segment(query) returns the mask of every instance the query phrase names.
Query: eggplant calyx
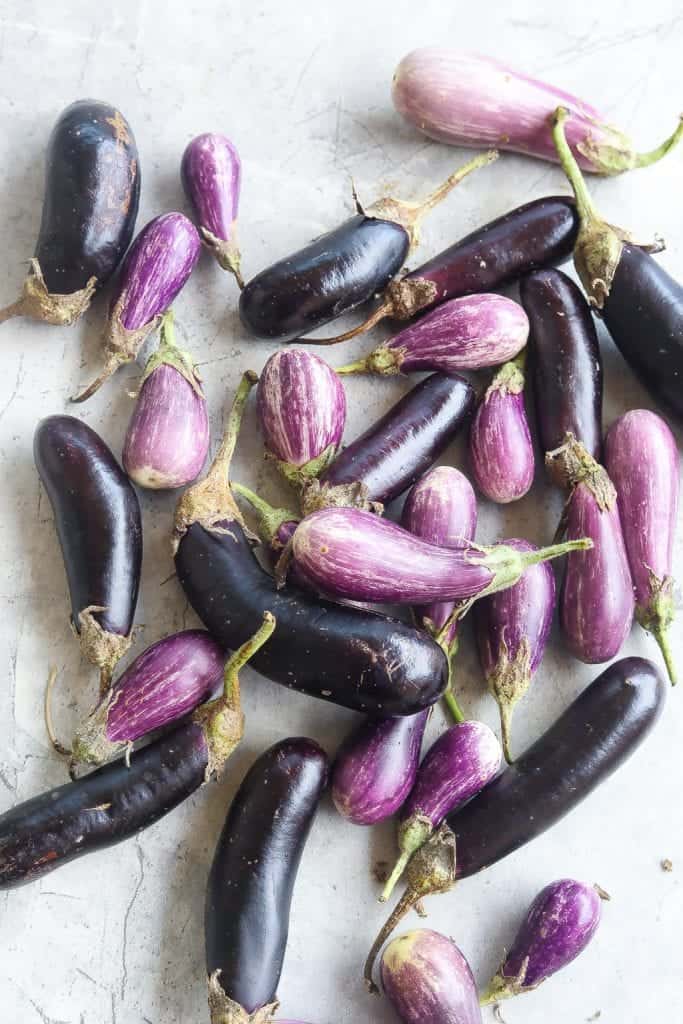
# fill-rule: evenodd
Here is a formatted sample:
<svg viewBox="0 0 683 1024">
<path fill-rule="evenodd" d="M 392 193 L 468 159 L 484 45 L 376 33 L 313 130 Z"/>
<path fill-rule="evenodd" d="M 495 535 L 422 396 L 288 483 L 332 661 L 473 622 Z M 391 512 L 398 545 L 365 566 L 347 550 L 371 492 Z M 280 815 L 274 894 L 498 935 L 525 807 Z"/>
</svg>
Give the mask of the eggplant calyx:
<svg viewBox="0 0 683 1024">
<path fill-rule="evenodd" d="M 335 369 L 337 373 L 341 375 L 360 373 L 373 373 L 378 375 L 393 376 L 401 373 L 401 366 L 405 358 L 406 352 L 405 347 L 394 348 L 383 343 L 366 357 Z"/>
<path fill-rule="evenodd" d="M 525 636 L 519 645 L 514 657 L 510 659 L 508 647 L 504 640 L 499 648 L 496 666 L 492 672 L 487 675 L 487 687 L 498 704 L 500 715 L 503 752 L 507 763 L 512 765 L 513 761 L 511 753 L 511 725 L 514 708 L 518 701 L 524 697 L 531 683 L 531 648 L 528 640 Z"/>
<path fill-rule="evenodd" d="M 409 320 L 425 307 L 431 304 L 437 297 L 438 290 L 436 284 L 428 279 L 409 276 L 390 282 L 386 290 L 386 296 L 390 306 L 390 311 L 387 315 L 399 320 Z"/>
<path fill-rule="evenodd" d="M 525 985 L 524 983 L 529 963 L 529 957 L 525 957 L 517 975 L 511 978 L 504 975 L 502 966 L 479 998 L 480 1006 L 485 1006 L 532 990 L 537 987 L 541 982 L 534 985 Z"/>
<path fill-rule="evenodd" d="M 241 253 L 235 239 L 235 221 L 231 226 L 232 240 L 225 240 L 219 238 L 204 226 L 199 225 L 199 233 L 208 251 L 214 256 L 221 268 L 233 274 L 240 290 L 244 289 L 245 283 L 241 271 Z"/>
<path fill-rule="evenodd" d="M 411 858 L 431 837 L 433 833 L 433 826 L 431 820 L 426 816 L 418 813 L 414 813 L 399 825 L 398 836 L 398 844 L 401 852 L 386 882 L 379 898 L 379 902 L 384 903 L 388 900 Z"/>
<path fill-rule="evenodd" d="M 679 142 L 683 136 L 683 117 L 676 128 L 661 144 L 650 151 L 643 153 L 635 152 L 629 139 L 622 133 L 610 126 L 600 125 L 600 129 L 611 131 L 614 143 L 597 143 L 590 135 L 576 147 L 581 154 L 593 163 L 596 173 L 607 175 L 615 175 L 628 170 L 650 166 L 665 157 Z"/>
<path fill-rule="evenodd" d="M 580 484 L 584 484 L 592 493 L 601 511 L 611 510 L 616 504 L 617 492 L 605 469 L 593 457 L 581 442 L 576 439 L 572 433 L 568 433 L 563 444 L 558 448 L 546 453 L 545 460 L 553 476 L 573 490 Z"/>
<path fill-rule="evenodd" d="M 523 393 L 525 386 L 525 378 L 524 367 L 526 352 L 524 348 L 520 355 L 504 364 L 495 374 L 485 393 L 483 401 L 486 402 L 494 393 L 517 395 Z"/>
<path fill-rule="evenodd" d="M 57 326 L 71 326 L 81 317 L 88 308 L 97 286 L 97 277 L 91 277 L 84 288 L 70 294 L 50 293 L 47 288 L 38 259 L 32 258 L 29 262 L 29 270 L 23 284 L 21 296 L 13 303 L 0 311 L 0 323 L 15 317 L 27 317 Z"/>
<path fill-rule="evenodd" d="M 114 696 L 111 688 L 94 710 L 81 725 L 75 735 L 72 744 L 70 763 L 70 773 L 74 771 L 76 766 L 82 764 L 101 765 L 113 759 L 125 749 L 128 743 L 124 741 L 110 741 L 107 736 L 107 729 L 109 710 Z"/>
<path fill-rule="evenodd" d="M 649 587 L 651 596 L 647 605 L 637 604 L 635 616 L 640 625 L 654 636 L 660 648 L 667 670 L 671 684 L 675 685 L 677 681 L 677 672 L 670 644 L 669 631 L 675 617 L 674 589 L 674 581 L 671 576 L 659 577 L 650 569 Z"/>
<path fill-rule="evenodd" d="M 256 514 L 257 518 L 257 532 L 263 543 L 272 547 L 281 547 L 277 537 L 280 527 L 287 522 L 299 521 L 299 515 L 295 512 L 286 508 L 277 508 L 270 505 L 255 492 L 241 483 L 233 481 L 231 485 L 232 491 L 247 501 Z"/>
<path fill-rule="evenodd" d="M 329 465 L 337 455 L 339 446 L 333 442 L 324 449 L 319 455 L 300 465 L 296 465 L 278 458 L 273 453 L 266 451 L 265 458 L 273 462 L 279 472 L 294 489 L 301 491 L 308 481 L 319 476 Z"/>
<path fill-rule="evenodd" d="M 355 481 L 351 483 L 334 485 L 313 479 L 308 482 L 301 495 L 302 513 L 306 516 L 326 508 L 335 507 L 352 507 L 382 515 L 384 508 L 383 504 L 369 499 L 367 485 L 360 481 Z"/>
<path fill-rule="evenodd" d="M 217 969 L 207 978 L 208 992 L 208 1000 L 211 1024 L 271 1024 L 280 1005 L 277 1000 L 250 1013 L 244 1009 L 241 1005 L 230 998 L 224 991 L 220 983 L 221 970 Z"/>
<path fill-rule="evenodd" d="M 165 365 L 172 366 L 188 382 L 199 398 L 203 399 L 204 395 L 201 385 L 201 379 L 190 353 L 179 348 L 175 343 L 174 318 L 173 312 L 170 308 L 162 317 L 159 347 L 148 359 L 140 381 L 140 389 L 149 376 L 159 367 Z"/>
<path fill-rule="evenodd" d="M 100 669 L 100 694 L 105 694 L 110 685 L 113 671 L 117 663 L 130 648 L 133 641 L 133 633 L 123 635 L 106 631 L 95 618 L 95 614 L 108 610 L 103 606 L 91 605 L 80 611 L 78 617 L 78 628 L 81 652 L 89 662 Z"/>
</svg>

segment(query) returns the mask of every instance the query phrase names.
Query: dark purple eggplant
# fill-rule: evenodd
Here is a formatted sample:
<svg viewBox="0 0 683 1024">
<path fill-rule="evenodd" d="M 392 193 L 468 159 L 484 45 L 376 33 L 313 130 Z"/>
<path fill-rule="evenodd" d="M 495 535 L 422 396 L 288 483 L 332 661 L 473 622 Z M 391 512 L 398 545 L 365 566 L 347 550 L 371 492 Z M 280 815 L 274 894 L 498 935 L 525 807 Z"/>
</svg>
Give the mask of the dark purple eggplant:
<svg viewBox="0 0 683 1024">
<path fill-rule="evenodd" d="M 364 210 L 356 198 L 356 215 L 295 253 L 262 271 L 250 280 L 240 295 L 239 310 L 244 327 L 255 337 L 290 341 L 352 310 L 381 291 L 399 271 L 417 238 L 420 219 L 447 195 L 470 172 L 489 163 L 497 157 L 497 153 L 489 152 L 475 158 L 456 171 L 419 205 L 385 197 Z"/>
<path fill-rule="evenodd" d="M 243 735 L 244 717 L 241 709 L 239 671 L 273 632 L 276 620 L 267 612 L 261 627 L 230 659 L 224 668 L 224 693 L 194 711 L 190 719 L 170 733 L 133 754 L 129 761 L 122 759 L 111 763 L 82 778 L 25 801 L 0 816 L 0 889 L 12 888 L 33 881 L 60 866 L 84 854 L 109 847 L 150 826 L 179 804 L 211 777 L 220 774 Z"/>
<path fill-rule="evenodd" d="M 332 798 L 339 813 L 350 822 L 359 825 L 372 825 L 393 815 L 402 806 L 412 787 L 418 768 L 421 746 L 429 712 L 425 710 L 413 716 L 385 719 L 367 719 L 351 732 L 337 753 L 332 772 Z"/>
<path fill-rule="evenodd" d="M 255 382 L 255 375 L 246 373 L 238 390 L 221 447 L 206 478 L 185 493 L 177 505 L 175 530 L 177 576 L 192 607 L 216 639 L 228 649 L 236 647 L 248 634 L 249 624 L 268 607 L 278 619 L 278 631 L 270 645 L 254 659 L 254 667 L 265 676 L 287 687 L 358 710 L 385 717 L 414 714 L 437 701 L 447 683 L 447 662 L 442 650 L 430 637 L 409 626 L 377 614 L 321 600 L 290 585 L 281 589 L 255 558 L 228 482 L 230 462 L 249 390 Z"/>
<path fill-rule="evenodd" d="M 71 623 L 79 635 L 82 654 L 100 670 L 102 688 L 107 689 L 115 664 L 131 645 L 131 632 L 139 588 L 142 554 L 142 529 L 139 503 L 132 485 L 101 438 L 85 423 L 70 416 L 52 416 L 40 421 L 34 436 L 34 459 L 42 483 L 49 497 L 62 550 L 71 599 Z"/>
<path fill-rule="evenodd" d="M 0 312 L 0 323 L 14 316 L 24 316 L 61 326 L 71 325 L 85 312 L 96 289 L 106 283 L 119 265 L 132 238 L 138 209 L 140 186 L 140 168 L 137 148 L 130 125 L 117 108 L 95 100 L 81 100 L 72 104 L 63 111 L 54 127 L 48 144 L 45 192 L 39 236 L 21 296 L 17 301 Z"/>
<path fill-rule="evenodd" d="M 381 964 L 381 976 L 384 992 L 404 1024 L 481 1024 L 482 1018 L 473 975 L 465 957 L 452 940 L 432 930 L 419 929 L 398 937 L 389 944 L 383 954 Z"/>
<path fill-rule="evenodd" d="M 443 452 L 467 419 L 474 402 L 474 393 L 470 384 L 458 375 L 434 374 L 419 383 L 383 416 L 337 456 L 317 481 L 312 481 L 303 496 L 303 508 L 307 512 L 333 504 L 355 504 L 363 508 L 373 508 L 390 502 L 415 483 Z"/>
<path fill-rule="evenodd" d="M 605 222 L 597 212 L 565 137 L 566 109 L 558 108 L 553 118 L 553 136 L 562 166 L 575 193 L 580 221 L 580 228 L 574 254 L 576 268 L 592 306 L 602 317 L 613 340 L 635 373 L 656 399 L 679 417 L 683 417 L 683 389 L 679 386 L 683 367 L 683 286 L 669 275 L 650 254 L 663 248 L 661 242 L 649 247 L 635 245 L 627 233 Z"/>
<path fill-rule="evenodd" d="M 301 856 L 328 777 L 328 758 L 314 741 L 300 737 L 282 740 L 262 754 L 247 773 L 234 798 L 215 852 L 207 887 L 205 914 L 206 958 L 211 1024 L 269 1022 L 277 1008 L 276 994 L 286 949 L 291 899 Z"/>
<path fill-rule="evenodd" d="M 534 391 L 537 423 L 542 452 L 550 452 L 561 446 L 569 433 L 579 441 L 594 459 L 600 462 L 602 445 L 602 409 L 603 381 L 602 362 L 595 324 L 588 305 L 581 291 L 573 281 L 560 271 L 549 269 L 538 271 L 523 279 L 520 285 L 520 296 L 530 322 L 529 350 L 530 354 L 530 372 Z M 558 485 L 567 486 L 567 480 L 557 479 Z M 551 462 L 550 470 L 558 470 L 562 468 Z"/>
</svg>

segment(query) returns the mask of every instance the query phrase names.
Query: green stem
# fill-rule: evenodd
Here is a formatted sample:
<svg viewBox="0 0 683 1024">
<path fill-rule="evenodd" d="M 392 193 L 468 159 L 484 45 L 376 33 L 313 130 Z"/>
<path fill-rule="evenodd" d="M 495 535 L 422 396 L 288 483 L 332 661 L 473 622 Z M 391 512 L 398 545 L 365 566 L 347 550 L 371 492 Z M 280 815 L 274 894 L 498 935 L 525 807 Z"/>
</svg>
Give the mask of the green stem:
<svg viewBox="0 0 683 1024">
<path fill-rule="evenodd" d="M 649 166 L 657 162 L 669 153 L 680 141 L 683 137 L 683 115 L 675 131 L 656 148 L 648 152 L 640 154 L 636 154 L 633 166 L 639 168 Z"/>
<path fill-rule="evenodd" d="M 564 124 L 570 115 L 567 109 L 559 106 L 552 117 L 552 135 L 561 166 L 569 181 L 575 196 L 581 222 L 585 224 L 601 220 L 593 202 L 580 169 L 566 138 Z"/>
<path fill-rule="evenodd" d="M 276 624 L 275 618 L 271 612 L 265 611 L 262 624 L 255 634 L 233 653 L 226 664 L 224 670 L 224 688 L 222 698 L 217 699 L 224 700 L 230 704 L 235 704 L 235 698 L 239 698 L 240 687 L 239 680 L 239 672 L 253 657 L 267 641 L 274 631 Z"/>
<path fill-rule="evenodd" d="M 371 368 L 367 357 L 347 364 L 335 369 L 335 372 L 340 375 L 363 373 L 371 372 Z"/>
<path fill-rule="evenodd" d="M 407 865 L 414 851 L 404 849 L 398 858 L 392 871 L 387 879 L 381 894 L 379 898 L 379 902 L 383 903 L 387 902 Z"/>
<path fill-rule="evenodd" d="M 511 727 L 514 704 L 503 701 L 498 701 L 499 705 L 501 729 L 501 734 L 502 744 L 505 761 L 509 764 L 513 763 L 511 752 Z"/>
<path fill-rule="evenodd" d="M 672 650 L 670 645 L 668 626 L 663 627 L 656 627 L 651 630 L 660 648 L 671 684 L 676 686 L 677 680 L 677 672 Z"/>
<path fill-rule="evenodd" d="M 521 561 L 524 568 L 553 559 L 560 557 L 573 551 L 583 551 L 593 549 L 593 543 L 591 539 L 586 537 L 547 546 L 534 551 L 526 552 L 521 552 Z"/>
<path fill-rule="evenodd" d="M 464 714 L 456 698 L 452 686 L 451 669 L 449 665 L 449 678 L 448 685 L 443 695 L 443 699 L 455 723 L 458 724 L 463 723 L 466 719 Z"/>
<path fill-rule="evenodd" d="M 279 528 L 286 522 L 299 521 L 299 514 L 285 508 L 277 508 L 269 504 L 255 492 L 241 483 L 233 481 L 231 484 L 232 490 L 245 499 L 250 505 L 257 515 L 257 532 L 265 544 L 272 545 L 276 539 Z"/>
<path fill-rule="evenodd" d="M 227 481 L 230 467 L 236 446 L 245 407 L 251 390 L 258 380 L 257 374 L 248 369 L 243 375 L 235 395 L 221 443 L 206 477 L 223 477 Z"/>
</svg>

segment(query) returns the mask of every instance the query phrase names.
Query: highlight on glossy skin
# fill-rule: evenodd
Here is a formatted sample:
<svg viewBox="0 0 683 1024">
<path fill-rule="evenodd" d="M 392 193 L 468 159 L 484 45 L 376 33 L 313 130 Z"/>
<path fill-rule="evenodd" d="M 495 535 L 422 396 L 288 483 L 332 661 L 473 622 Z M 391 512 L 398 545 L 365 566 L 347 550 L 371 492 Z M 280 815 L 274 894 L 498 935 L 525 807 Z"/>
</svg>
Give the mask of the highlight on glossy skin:
<svg viewBox="0 0 683 1024">
<path fill-rule="evenodd" d="M 593 937 L 601 920 L 601 899 L 595 887 L 570 879 L 563 879 L 547 885 L 534 900 L 500 968 L 481 997 L 481 1005 L 487 1005 L 535 989 L 549 977 L 569 964 L 581 954 Z"/>
<path fill-rule="evenodd" d="M 236 228 L 241 182 L 241 162 L 236 148 L 226 136 L 218 133 L 204 133 L 194 138 L 186 147 L 181 164 L 181 179 L 187 196 L 193 207 L 203 241 L 222 268 L 233 273 L 240 288 L 244 287 L 240 266 L 240 253 L 236 238 Z"/>
</svg>

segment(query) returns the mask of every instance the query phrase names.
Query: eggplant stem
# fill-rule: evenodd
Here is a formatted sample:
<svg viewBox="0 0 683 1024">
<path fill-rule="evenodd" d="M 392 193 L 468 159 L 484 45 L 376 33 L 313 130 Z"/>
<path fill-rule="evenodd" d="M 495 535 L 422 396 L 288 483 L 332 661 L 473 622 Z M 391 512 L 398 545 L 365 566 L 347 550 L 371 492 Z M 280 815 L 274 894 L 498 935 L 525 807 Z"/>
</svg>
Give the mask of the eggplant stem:
<svg viewBox="0 0 683 1024">
<path fill-rule="evenodd" d="M 227 481 L 230 466 L 236 446 L 240 430 L 244 410 L 250 391 L 259 378 L 252 370 L 244 373 L 236 392 L 222 439 L 207 476 L 222 477 Z"/>
<path fill-rule="evenodd" d="M 23 297 L 0 310 L 0 324 L 12 318 L 22 316 L 25 307 L 25 303 Z"/>
<path fill-rule="evenodd" d="M 581 222 L 586 224 L 600 219 L 583 176 L 566 137 L 564 126 L 570 115 L 568 109 L 559 106 L 552 116 L 552 135 L 562 169 L 567 177 L 574 193 Z"/>
<path fill-rule="evenodd" d="M 390 897 L 396 885 L 400 879 L 414 851 L 406 849 L 401 852 L 397 859 L 393 869 L 387 879 L 379 898 L 379 903 L 386 903 Z"/>
<path fill-rule="evenodd" d="M 548 561 L 572 552 L 589 550 L 593 548 L 593 541 L 589 538 L 586 537 L 547 546 L 534 551 L 526 552 L 521 552 L 521 560 L 525 569 L 532 565 Z"/>
<path fill-rule="evenodd" d="M 223 699 L 232 705 L 239 697 L 240 689 L 239 674 L 241 670 L 267 641 L 274 631 L 276 624 L 275 616 L 271 612 L 265 611 L 262 624 L 255 634 L 233 653 L 224 668 L 224 688 Z"/>
<path fill-rule="evenodd" d="M 666 667 L 670 682 L 673 687 L 677 682 L 677 672 L 675 663 L 669 640 L 669 634 L 668 627 L 656 627 L 652 629 L 653 635 L 659 646 Z"/>
<path fill-rule="evenodd" d="M 505 760 L 510 766 L 513 762 L 511 751 L 511 728 L 514 704 L 507 702 L 499 701 L 499 706 L 501 729 L 501 734 L 502 746 Z"/>
<path fill-rule="evenodd" d="M 346 375 L 369 372 L 370 368 L 367 358 L 363 358 L 334 369 L 338 375 Z"/>
<path fill-rule="evenodd" d="M 67 757 L 72 757 L 72 750 L 66 747 L 57 739 L 52 716 L 51 701 L 53 689 L 57 678 L 58 672 L 57 668 L 52 666 L 49 671 L 44 697 L 44 715 L 46 730 L 51 744 L 55 751 L 62 756 Z"/>
<path fill-rule="evenodd" d="M 370 330 L 385 318 L 392 315 L 393 307 L 393 303 L 389 300 L 384 300 L 376 310 L 367 317 L 367 319 L 355 327 L 339 335 L 329 338 L 310 338 L 306 337 L 302 339 L 307 344 L 323 346 L 334 345 L 351 339 Z M 348 371 L 344 372 L 359 372 L 361 371 Z"/>
<path fill-rule="evenodd" d="M 467 720 L 461 709 L 453 691 L 449 672 L 449 683 L 443 695 L 443 699 L 450 713 L 456 724 L 460 724 Z"/>
<path fill-rule="evenodd" d="M 422 898 L 422 894 L 409 887 L 403 894 L 378 934 L 368 954 L 364 968 L 364 980 L 369 992 L 373 994 L 379 994 L 379 990 L 372 978 L 374 964 L 383 945 L 401 921 Z"/>
<path fill-rule="evenodd" d="M 677 127 L 674 132 L 657 147 L 645 153 L 635 155 L 634 168 L 641 168 L 649 166 L 657 162 L 669 153 L 680 141 L 683 137 L 683 116 L 681 116 Z"/>
<path fill-rule="evenodd" d="M 121 357 L 119 354 L 113 353 L 108 356 L 102 371 L 85 389 L 76 395 L 71 397 L 70 401 L 75 404 L 80 404 L 92 397 L 100 388 L 127 360 Z"/>
<path fill-rule="evenodd" d="M 286 522 L 299 521 L 300 515 L 286 508 L 277 508 L 269 504 L 255 492 L 246 486 L 238 482 L 232 481 L 231 486 L 232 490 L 244 499 L 252 507 L 257 517 L 257 531 L 263 542 L 267 544 L 272 544 L 281 525 Z"/>
</svg>

